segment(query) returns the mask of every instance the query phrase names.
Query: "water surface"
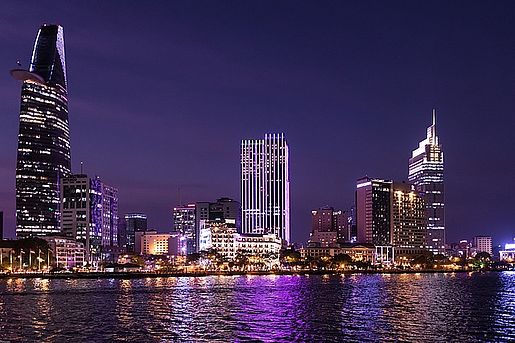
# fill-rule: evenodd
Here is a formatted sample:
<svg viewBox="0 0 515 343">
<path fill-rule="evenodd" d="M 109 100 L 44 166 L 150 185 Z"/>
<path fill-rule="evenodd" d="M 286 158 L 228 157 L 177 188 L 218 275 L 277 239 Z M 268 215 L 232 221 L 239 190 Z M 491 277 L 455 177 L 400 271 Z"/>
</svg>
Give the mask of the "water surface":
<svg viewBox="0 0 515 343">
<path fill-rule="evenodd" d="M 83 342 L 190 342 L 264 341 L 269 342 L 370 342 L 377 341 L 444 342 L 515 341 L 515 272 L 498 273 L 398 274 L 387 275 L 305 276 L 221 276 L 172 278 L 75 280 L 41 279 L 0 279 L 0 340 L 14 341 Z"/>
</svg>

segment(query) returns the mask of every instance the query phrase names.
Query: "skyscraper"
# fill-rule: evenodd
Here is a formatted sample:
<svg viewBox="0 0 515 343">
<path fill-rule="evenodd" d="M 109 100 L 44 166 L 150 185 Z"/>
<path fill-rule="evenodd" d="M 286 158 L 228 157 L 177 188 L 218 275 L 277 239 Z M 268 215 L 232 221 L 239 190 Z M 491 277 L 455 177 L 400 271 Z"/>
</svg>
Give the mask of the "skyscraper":
<svg viewBox="0 0 515 343">
<path fill-rule="evenodd" d="M 241 188 L 242 210 L 242 233 L 273 233 L 286 242 L 290 242 L 290 208 L 289 185 L 289 147 L 283 134 L 265 134 L 265 139 L 243 140 L 241 144 Z"/>
<path fill-rule="evenodd" d="M 415 185 L 417 189 L 421 194 L 425 202 L 427 228 L 426 237 L 426 247 L 434 253 L 445 253 L 445 222 L 444 199 L 444 154 L 437 135 L 436 128 L 436 111 L 433 109 L 433 116 L 432 125 L 427 128 L 427 134 L 425 139 L 419 143 L 419 147 L 412 152 L 412 156 L 409 160 L 409 171 L 408 180 Z"/>
<path fill-rule="evenodd" d="M 71 163 L 68 115 L 67 86 L 63 30 L 62 26 L 45 24 L 39 29 L 34 46 L 29 70 L 18 69 L 12 70 L 11 74 L 15 79 L 23 81 L 22 85 L 16 173 L 16 232 L 18 237 L 41 236 L 60 232 L 60 183 L 62 178 L 70 174 Z"/>
</svg>

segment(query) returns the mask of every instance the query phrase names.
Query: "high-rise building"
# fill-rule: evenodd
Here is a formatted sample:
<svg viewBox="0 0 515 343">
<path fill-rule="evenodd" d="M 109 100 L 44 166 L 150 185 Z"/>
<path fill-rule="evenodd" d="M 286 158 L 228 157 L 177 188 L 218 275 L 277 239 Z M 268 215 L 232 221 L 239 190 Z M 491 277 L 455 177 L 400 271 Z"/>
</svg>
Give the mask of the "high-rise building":
<svg viewBox="0 0 515 343">
<path fill-rule="evenodd" d="M 275 234 L 285 242 L 290 242 L 290 203 L 289 180 L 289 147 L 283 134 L 265 134 L 264 139 L 243 140 L 241 144 L 241 188 L 242 210 L 242 232 L 259 234 L 268 233 Z"/>
<path fill-rule="evenodd" d="M 118 219 L 119 221 L 118 212 L 118 190 L 115 188 L 102 183 L 102 245 L 105 250 L 109 250 L 109 248 L 116 247 L 118 246 Z"/>
<path fill-rule="evenodd" d="M 424 201 L 413 185 L 406 183 L 365 177 L 357 180 L 356 202 L 358 239 L 359 243 L 369 243 L 382 246 L 387 245 L 403 248 L 423 249 L 425 244 L 425 237 L 426 229 Z"/>
<path fill-rule="evenodd" d="M 415 185 L 417 189 L 421 194 L 425 202 L 426 212 L 426 245 L 428 249 L 435 253 L 445 253 L 445 222 L 444 199 L 444 154 L 436 130 L 436 113 L 433 109 L 433 118 L 432 125 L 428 127 L 426 138 L 419 143 L 419 147 L 412 152 L 412 156 L 409 160 L 409 171 L 408 180 Z"/>
<path fill-rule="evenodd" d="M 92 264 L 102 259 L 101 254 L 117 244 L 118 216 L 117 207 L 118 201 L 117 192 L 115 188 L 105 185 L 98 177 L 90 178 L 86 175 L 82 174 L 77 174 L 62 179 L 60 192 L 62 196 L 60 210 L 62 213 L 62 232 L 64 236 L 83 242 L 86 250 L 86 260 Z"/>
<path fill-rule="evenodd" d="M 492 255 L 493 251 L 492 246 L 493 248 L 492 241 L 492 237 L 488 236 L 475 236 L 473 240 L 473 247 L 475 248 L 475 252 L 478 253 L 485 252 L 491 255 Z"/>
<path fill-rule="evenodd" d="M 187 204 L 189 205 L 178 206 L 173 209 L 173 232 L 179 233 L 181 237 L 185 242 L 185 251 L 181 251 L 184 249 L 179 249 L 180 254 L 192 254 L 198 251 L 198 236 L 196 228 L 196 213 L 197 209 L 195 204 Z"/>
<path fill-rule="evenodd" d="M 16 233 L 18 237 L 41 236 L 60 233 L 60 185 L 62 178 L 70 174 L 71 165 L 66 72 L 63 27 L 56 25 L 45 25 L 39 29 L 34 46 L 29 70 L 18 69 L 12 70 L 11 74 L 15 79 L 23 81 L 21 93 L 20 120 L 18 142 L 16 176 Z"/>
<path fill-rule="evenodd" d="M 397 247 L 423 249 L 425 245 L 426 223 L 424 201 L 413 185 L 406 183 L 402 183 L 394 182 L 392 186 L 392 217 L 391 221 L 392 229 L 392 244 Z"/>
<path fill-rule="evenodd" d="M 91 263 L 99 259 L 100 250 L 102 239 L 102 188 L 100 178 L 88 178 L 88 176 L 83 174 L 77 174 L 62 179 L 61 186 L 61 192 L 62 197 L 61 201 L 62 225 L 62 234 L 66 237 L 77 240 L 84 243 L 86 254 L 86 260 Z"/>
<path fill-rule="evenodd" d="M 376 245 L 392 245 L 391 220 L 392 201 L 391 196 L 392 181 L 379 179 L 373 179 L 365 177 L 357 180 L 356 200 L 357 220 L 357 228 L 358 242 L 363 243 L 370 243 Z"/>
<path fill-rule="evenodd" d="M 347 219 L 344 212 L 340 210 L 336 210 L 332 207 L 324 207 L 317 210 L 312 210 L 312 227 L 308 244 L 310 246 L 328 247 L 335 246 L 338 241 L 347 241 L 349 237 L 347 230 Z"/>
<path fill-rule="evenodd" d="M 147 215 L 140 213 L 129 213 L 124 216 L 123 229 L 122 231 L 119 231 L 119 235 L 121 235 L 124 237 L 119 237 L 119 241 L 122 240 L 125 252 L 131 253 L 135 252 L 135 232 L 143 232 L 148 229 L 147 224 Z"/>
<path fill-rule="evenodd" d="M 199 251 L 199 238 L 201 221 L 226 220 L 233 220 L 236 228 L 239 232 L 241 225 L 241 207 L 239 202 L 230 198 L 224 197 L 216 200 L 216 202 L 198 202 L 191 204 L 179 206 L 173 209 L 174 232 L 179 232 L 186 243 L 186 253 L 191 254 Z"/>
</svg>

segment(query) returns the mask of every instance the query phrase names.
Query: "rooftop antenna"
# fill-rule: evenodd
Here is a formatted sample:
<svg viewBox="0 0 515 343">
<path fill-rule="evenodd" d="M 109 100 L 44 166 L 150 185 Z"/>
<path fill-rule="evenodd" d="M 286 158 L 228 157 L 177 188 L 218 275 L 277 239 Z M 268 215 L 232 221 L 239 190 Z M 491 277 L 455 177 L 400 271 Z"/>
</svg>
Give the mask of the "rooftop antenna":
<svg viewBox="0 0 515 343">
<path fill-rule="evenodd" d="M 21 60 L 17 60 L 17 62 L 16 62 L 19 67 L 23 66 L 22 65 L 20 61 Z"/>
<path fill-rule="evenodd" d="M 83 172 L 83 161 L 81 161 L 80 164 L 80 173 L 82 176 Z"/>
<path fill-rule="evenodd" d="M 436 124 L 436 109 L 433 108 L 432 113 L 432 125 L 435 126 Z"/>
</svg>

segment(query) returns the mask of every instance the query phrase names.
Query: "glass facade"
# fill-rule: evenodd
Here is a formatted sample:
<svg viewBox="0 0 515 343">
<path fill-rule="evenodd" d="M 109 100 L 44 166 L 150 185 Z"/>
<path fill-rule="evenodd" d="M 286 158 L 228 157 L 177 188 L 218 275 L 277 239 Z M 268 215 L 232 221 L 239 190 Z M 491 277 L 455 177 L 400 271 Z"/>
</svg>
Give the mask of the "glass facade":
<svg viewBox="0 0 515 343">
<path fill-rule="evenodd" d="M 391 228 L 391 193 L 392 181 L 377 179 L 373 179 L 366 177 L 357 180 L 356 200 L 357 214 L 357 221 L 358 241 L 361 243 L 370 243 L 376 245 L 389 245 L 392 243 Z"/>
<path fill-rule="evenodd" d="M 182 205 L 184 206 L 175 207 L 173 210 L 173 231 L 179 233 L 184 241 L 185 245 L 181 244 L 179 254 L 184 255 L 188 254 L 192 254 L 198 251 L 198 243 L 199 237 L 196 228 L 196 209 L 197 209 L 195 204 Z M 209 209 L 209 203 L 207 203 L 206 211 L 210 210 Z"/>
<path fill-rule="evenodd" d="M 147 217 L 145 214 L 137 213 L 130 213 L 125 215 L 124 219 L 125 219 L 125 251 L 131 253 L 135 252 L 135 232 L 142 232 L 147 231 Z"/>
<path fill-rule="evenodd" d="M 105 185 L 99 177 L 90 178 L 86 175 L 82 174 L 78 174 L 63 178 L 61 185 L 61 195 L 62 231 L 63 235 L 71 239 L 75 239 L 85 244 L 86 253 L 86 260 L 94 265 L 102 258 L 102 251 L 110 247 L 117 245 L 118 217 L 117 207 L 118 199 L 116 189 Z"/>
<path fill-rule="evenodd" d="M 37 36 L 32 55 L 29 72 L 38 75 L 43 81 L 39 82 L 37 78 L 25 79 L 22 84 L 16 174 L 16 232 L 18 237 L 39 236 L 59 233 L 61 216 L 59 203 L 60 199 L 60 185 L 62 178 L 69 175 L 71 166 L 70 145 L 70 137 L 68 119 L 67 88 L 64 47 L 64 39 L 62 27 L 55 25 L 45 25 L 40 28 Z"/>
<path fill-rule="evenodd" d="M 444 189 L 444 158 L 443 151 L 436 133 L 436 113 L 433 109 L 433 120 L 432 124 L 427 130 L 427 134 L 426 139 L 420 142 L 418 148 L 413 151 L 412 156 L 409 160 L 409 173 L 408 177 L 409 181 L 415 185 L 425 202 L 426 221 L 427 225 L 426 238 L 426 247 L 434 253 L 445 253 L 445 232 Z"/>
</svg>

